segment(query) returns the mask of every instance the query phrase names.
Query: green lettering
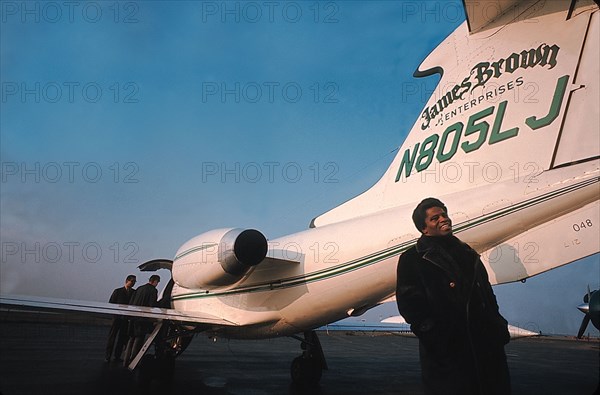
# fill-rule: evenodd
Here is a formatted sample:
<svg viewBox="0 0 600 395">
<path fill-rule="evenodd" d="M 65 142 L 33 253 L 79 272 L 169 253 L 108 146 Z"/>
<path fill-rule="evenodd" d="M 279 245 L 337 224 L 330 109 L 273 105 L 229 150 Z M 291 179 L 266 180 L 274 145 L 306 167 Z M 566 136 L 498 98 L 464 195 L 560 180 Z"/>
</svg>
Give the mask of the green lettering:
<svg viewBox="0 0 600 395">
<path fill-rule="evenodd" d="M 492 106 L 472 115 L 469 119 L 467 125 L 464 135 L 465 137 L 475 133 L 480 133 L 476 141 L 472 143 L 466 141 L 461 144 L 461 147 L 465 153 L 468 153 L 476 150 L 480 148 L 482 144 L 486 141 L 487 135 L 489 128 L 489 124 L 484 121 L 480 123 L 476 124 L 477 121 L 488 116 L 493 113 L 494 107 Z"/>
<path fill-rule="evenodd" d="M 402 159 L 395 181 L 396 183 L 400 180 L 403 168 L 405 171 L 405 176 L 407 179 L 410 175 L 416 156 L 418 150 L 421 143 L 417 143 L 413 150 L 412 157 L 410 154 L 410 149 L 405 150 Z"/>
<path fill-rule="evenodd" d="M 517 127 L 501 132 L 500 131 L 504 116 L 507 103 L 507 101 L 503 101 L 498 105 L 498 110 L 490 136 L 489 143 L 491 145 L 498 142 L 508 139 L 512 137 L 517 136 L 519 128 Z"/>
<path fill-rule="evenodd" d="M 426 169 L 430 165 L 434 158 L 434 151 L 438 141 L 439 137 L 437 134 L 433 134 L 424 140 L 419 153 L 419 156 L 415 165 L 415 169 L 419 172 Z"/>
<path fill-rule="evenodd" d="M 459 122 L 449 126 L 442 135 L 437 154 L 437 160 L 441 163 L 446 161 L 450 159 L 454 156 L 457 151 L 463 127 L 463 123 Z M 449 134 L 454 131 L 454 136 L 451 147 L 448 153 L 443 153 Z"/>
<path fill-rule="evenodd" d="M 558 79 L 555 91 L 551 105 L 548 114 L 542 118 L 538 120 L 536 116 L 532 116 L 527 118 L 525 122 L 532 130 L 535 130 L 546 126 L 552 123 L 558 116 L 562 103 L 566 89 L 567 83 L 570 76 L 566 75 Z"/>
</svg>

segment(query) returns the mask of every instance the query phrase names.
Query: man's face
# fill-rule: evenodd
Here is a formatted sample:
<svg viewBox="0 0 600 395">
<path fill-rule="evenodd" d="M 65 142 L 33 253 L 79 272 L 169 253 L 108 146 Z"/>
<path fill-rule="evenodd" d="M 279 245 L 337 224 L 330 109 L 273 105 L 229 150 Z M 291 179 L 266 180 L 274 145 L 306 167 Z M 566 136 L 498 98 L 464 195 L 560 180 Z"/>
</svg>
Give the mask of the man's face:
<svg viewBox="0 0 600 395">
<path fill-rule="evenodd" d="M 136 279 L 134 278 L 135 279 L 131 279 L 127 280 L 125 286 L 129 288 L 133 287 L 135 284 L 136 283 Z"/>
<path fill-rule="evenodd" d="M 439 207 L 433 207 L 426 210 L 425 227 L 422 231 L 424 235 L 429 236 L 444 236 L 452 234 L 452 223 L 445 210 Z"/>
</svg>

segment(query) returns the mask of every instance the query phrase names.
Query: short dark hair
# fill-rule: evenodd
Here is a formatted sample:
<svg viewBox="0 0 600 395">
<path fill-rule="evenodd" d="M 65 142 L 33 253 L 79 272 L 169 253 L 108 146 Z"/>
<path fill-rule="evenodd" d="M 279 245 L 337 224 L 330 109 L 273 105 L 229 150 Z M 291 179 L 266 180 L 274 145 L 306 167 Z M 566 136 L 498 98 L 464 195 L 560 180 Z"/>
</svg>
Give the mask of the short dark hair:
<svg viewBox="0 0 600 395">
<path fill-rule="evenodd" d="M 425 199 L 420 202 L 414 210 L 412 215 L 412 219 L 414 224 L 420 232 L 425 228 L 426 212 L 429 208 L 436 207 L 440 207 L 447 213 L 447 207 L 439 200 L 435 198 L 430 198 Z"/>
<path fill-rule="evenodd" d="M 136 280 L 136 276 L 131 274 L 126 277 L 126 281 L 134 281 Z"/>
<path fill-rule="evenodd" d="M 160 276 L 158 275 L 152 275 L 151 277 L 150 275 L 149 282 L 157 281 L 160 282 Z"/>
</svg>

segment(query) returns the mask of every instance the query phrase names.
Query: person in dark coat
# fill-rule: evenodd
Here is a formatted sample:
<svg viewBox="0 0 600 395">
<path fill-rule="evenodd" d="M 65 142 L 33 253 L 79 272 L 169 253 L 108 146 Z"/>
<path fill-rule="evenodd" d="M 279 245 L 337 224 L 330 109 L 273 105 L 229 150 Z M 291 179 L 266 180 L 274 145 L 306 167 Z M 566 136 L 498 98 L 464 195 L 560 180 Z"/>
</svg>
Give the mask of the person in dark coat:
<svg viewBox="0 0 600 395">
<path fill-rule="evenodd" d="M 152 322 L 142 318 L 132 319 L 131 318 L 129 328 L 129 340 L 124 361 L 124 366 L 127 366 L 137 354 L 143 345 L 146 335 L 150 333 L 153 327 Z M 158 292 L 156 288 L 161 278 L 157 275 L 151 275 L 148 283 L 138 288 L 133 297 L 130 304 L 137 306 L 158 307 Z"/>
<path fill-rule="evenodd" d="M 411 330 L 418 336 L 423 385 L 427 394 L 487 394 L 511 394 L 510 379 L 504 347 L 510 340 L 507 322 L 501 315 L 484 266 L 476 252 L 452 234 L 452 223 L 442 202 L 434 198 L 426 198 L 413 211 L 413 223 L 422 234 L 416 244 L 401 255 L 398 262 L 396 298 L 399 312 L 411 326 Z"/>
<path fill-rule="evenodd" d="M 109 362 L 114 350 L 114 356 L 115 360 L 121 360 L 122 351 L 128 340 L 128 318 L 121 316 L 115 316 L 110 329 L 106 347 L 105 356 L 106 362 Z M 135 292 L 134 286 L 136 282 L 136 275 L 127 275 L 124 286 L 114 290 L 109 299 L 109 303 L 118 304 L 129 304 Z M 116 338 L 117 339 L 116 348 L 114 347 Z"/>
</svg>

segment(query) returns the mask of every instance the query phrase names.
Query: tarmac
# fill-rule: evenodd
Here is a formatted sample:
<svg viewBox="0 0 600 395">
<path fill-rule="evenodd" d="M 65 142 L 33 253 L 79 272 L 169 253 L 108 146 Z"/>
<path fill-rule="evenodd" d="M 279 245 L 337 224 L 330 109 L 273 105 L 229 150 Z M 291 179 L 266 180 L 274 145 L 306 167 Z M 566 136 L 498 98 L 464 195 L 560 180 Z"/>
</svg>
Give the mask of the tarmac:
<svg viewBox="0 0 600 395">
<path fill-rule="evenodd" d="M 291 338 L 252 340 L 211 339 L 201 334 L 196 336 L 187 350 L 177 359 L 172 372 L 161 372 L 150 377 L 123 368 L 121 362 L 104 362 L 104 350 L 108 329 L 107 320 L 87 319 L 86 323 L 60 315 L 40 315 L 35 320 L 3 312 L 0 316 L 0 391 L 1 395 L 43 394 L 219 394 L 422 394 L 417 339 L 393 333 L 334 331 L 318 332 L 329 367 L 317 388 L 305 389 L 292 386 L 289 370 L 292 359 L 300 354 L 300 342 Z M 590 395 L 597 391 L 600 371 L 600 344 L 598 339 L 579 340 L 563 337 L 537 337 L 513 341 L 506 348 L 514 395 L 527 394 Z"/>
</svg>

